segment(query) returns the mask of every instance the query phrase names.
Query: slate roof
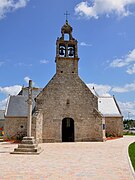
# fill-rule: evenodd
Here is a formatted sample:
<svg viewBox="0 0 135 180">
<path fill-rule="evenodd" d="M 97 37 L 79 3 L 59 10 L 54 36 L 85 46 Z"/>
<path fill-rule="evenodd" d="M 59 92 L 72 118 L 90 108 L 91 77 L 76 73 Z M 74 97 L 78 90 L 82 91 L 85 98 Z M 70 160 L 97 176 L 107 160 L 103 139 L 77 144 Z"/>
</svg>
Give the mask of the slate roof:
<svg viewBox="0 0 135 180">
<path fill-rule="evenodd" d="M 27 117 L 28 111 L 28 106 L 27 102 L 28 98 L 28 88 L 22 88 L 22 89 L 19 93 L 19 95 L 15 96 L 10 96 L 8 102 L 5 115 L 7 117 Z M 39 93 L 42 89 L 40 88 L 33 88 L 32 94 L 33 96 L 33 110 L 35 106 L 35 102 L 34 99 Z"/>
<path fill-rule="evenodd" d="M 16 96 L 10 96 L 9 99 L 8 107 L 5 115 L 8 116 L 14 116 L 12 117 L 17 116 L 17 117 L 20 116 L 27 116 L 27 108 L 28 110 L 27 99 L 28 99 L 27 96 L 23 96 L 20 95 Z"/>
<path fill-rule="evenodd" d="M 114 97 L 98 97 L 98 109 L 105 117 L 110 116 L 108 117 L 113 116 L 111 117 L 116 116 L 121 117 L 122 115 L 118 105 Z"/>
<path fill-rule="evenodd" d="M 28 96 L 28 88 L 24 88 L 24 86 L 17 96 L 10 96 L 8 102 L 6 111 L 5 116 L 8 117 L 27 117 L 28 106 L 27 102 Z M 98 97 L 98 110 L 104 115 L 102 116 L 109 117 L 114 117 L 114 116 L 118 117 L 122 117 L 122 115 L 120 111 L 119 107 L 114 97 L 109 96 L 107 97 L 102 97 L 98 96 L 98 95 L 94 89 L 93 89 L 92 93 Z M 34 99 L 42 90 L 42 88 L 33 88 L 33 92 L 32 90 L 33 96 L 33 110 L 35 106 L 35 102 Z"/>
<path fill-rule="evenodd" d="M 97 95 L 98 101 L 98 109 L 103 116 L 106 117 L 115 117 L 113 116 L 118 117 L 122 117 L 122 115 L 120 109 L 114 96 L 99 96 L 94 87 L 89 89 L 91 90 L 91 91 L 96 97 Z"/>
<path fill-rule="evenodd" d="M 0 110 L 0 120 L 4 120 L 4 118 L 5 110 Z"/>
</svg>

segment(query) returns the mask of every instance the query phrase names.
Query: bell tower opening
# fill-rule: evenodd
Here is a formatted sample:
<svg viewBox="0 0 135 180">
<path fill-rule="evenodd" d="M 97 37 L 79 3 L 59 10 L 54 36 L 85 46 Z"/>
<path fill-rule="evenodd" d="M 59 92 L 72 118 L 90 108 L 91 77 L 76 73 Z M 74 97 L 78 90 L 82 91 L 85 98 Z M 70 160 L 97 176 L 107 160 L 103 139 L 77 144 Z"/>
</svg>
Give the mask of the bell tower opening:
<svg viewBox="0 0 135 180">
<path fill-rule="evenodd" d="M 65 57 L 66 55 L 66 49 L 65 45 L 60 44 L 59 49 L 59 53 L 60 57 Z"/>
<path fill-rule="evenodd" d="M 74 45 L 69 45 L 68 48 L 68 57 L 73 57 L 74 59 L 75 55 L 75 49 Z"/>
<path fill-rule="evenodd" d="M 69 34 L 64 34 L 64 39 L 65 41 L 69 41 Z"/>
</svg>

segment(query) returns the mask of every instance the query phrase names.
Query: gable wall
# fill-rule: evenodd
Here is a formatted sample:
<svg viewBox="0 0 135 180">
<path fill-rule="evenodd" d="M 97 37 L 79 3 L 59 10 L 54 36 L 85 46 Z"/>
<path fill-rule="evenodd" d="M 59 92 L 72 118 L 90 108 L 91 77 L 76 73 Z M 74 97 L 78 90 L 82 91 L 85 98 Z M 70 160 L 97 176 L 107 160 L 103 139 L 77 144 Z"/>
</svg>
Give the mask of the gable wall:
<svg viewBox="0 0 135 180">
<path fill-rule="evenodd" d="M 93 113 L 94 109 L 94 108 L 98 109 L 98 104 L 97 97 L 94 96 L 88 88 L 78 76 L 74 74 L 66 74 L 62 73 L 60 74 L 56 74 L 49 83 L 43 90 L 36 99 L 36 110 L 42 109 L 43 117 L 43 126 L 42 133 L 43 142 L 61 142 L 62 140 L 62 120 L 67 117 L 73 119 L 75 124 L 75 141 L 102 141 L 103 137 L 102 128 L 102 118 L 96 118 Z"/>
</svg>

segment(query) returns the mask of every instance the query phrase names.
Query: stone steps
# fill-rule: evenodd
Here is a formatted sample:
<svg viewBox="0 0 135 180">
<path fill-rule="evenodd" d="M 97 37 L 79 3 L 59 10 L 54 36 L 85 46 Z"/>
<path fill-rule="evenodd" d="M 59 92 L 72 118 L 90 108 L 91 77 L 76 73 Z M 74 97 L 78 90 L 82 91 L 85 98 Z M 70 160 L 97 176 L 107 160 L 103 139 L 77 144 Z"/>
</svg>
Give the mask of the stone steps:
<svg viewBox="0 0 135 180">
<path fill-rule="evenodd" d="M 17 152 L 37 152 L 42 148 L 15 148 L 14 151 Z"/>
<path fill-rule="evenodd" d="M 23 149 L 28 148 L 37 148 L 39 146 L 36 144 L 20 144 L 19 143 L 18 148 L 25 148 Z"/>
<path fill-rule="evenodd" d="M 10 153 L 13 154 L 39 154 L 43 151 L 40 146 L 39 148 L 38 145 L 35 140 L 34 137 L 24 137 L 21 144 L 18 145 L 18 148 L 15 148 L 13 152 Z"/>
</svg>

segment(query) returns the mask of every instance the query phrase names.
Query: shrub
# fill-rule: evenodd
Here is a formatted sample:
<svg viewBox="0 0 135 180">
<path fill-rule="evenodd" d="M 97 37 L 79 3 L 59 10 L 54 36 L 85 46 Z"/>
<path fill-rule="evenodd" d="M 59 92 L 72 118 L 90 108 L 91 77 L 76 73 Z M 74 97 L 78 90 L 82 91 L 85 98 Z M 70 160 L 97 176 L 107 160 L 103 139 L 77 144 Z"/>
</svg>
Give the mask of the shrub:
<svg viewBox="0 0 135 180">
<path fill-rule="evenodd" d="M 117 135 L 113 133 L 106 133 L 106 137 L 117 137 Z"/>
<path fill-rule="evenodd" d="M 21 141 L 22 141 L 23 137 L 27 136 L 27 133 L 24 131 L 20 131 L 22 132 L 17 132 L 16 136 L 16 140 Z"/>
</svg>

